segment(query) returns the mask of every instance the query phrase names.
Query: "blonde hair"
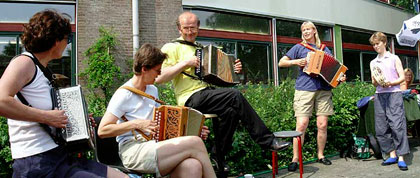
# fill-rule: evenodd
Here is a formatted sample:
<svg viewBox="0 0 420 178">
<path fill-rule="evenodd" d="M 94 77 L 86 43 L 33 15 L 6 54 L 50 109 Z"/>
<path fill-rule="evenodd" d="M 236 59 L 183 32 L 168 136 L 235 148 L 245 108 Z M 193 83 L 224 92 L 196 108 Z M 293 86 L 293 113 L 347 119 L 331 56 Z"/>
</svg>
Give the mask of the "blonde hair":
<svg viewBox="0 0 420 178">
<path fill-rule="evenodd" d="M 316 32 L 315 35 L 316 47 L 319 48 L 321 47 L 321 40 L 320 40 L 316 26 L 311 22 L 309 21 L 305 21 L 307 22 L 303 22 L 301 26 L 301 32 L 304 26 L 308 26 L 312 27 L 315 31 Z M 303 32 L 301 37 L 303 41 L 303 43 L 309 44 L 308 43 L 305 39 L 303 34 Z"/>
<path fill-rule="evenodd" d="M 380 32 L 376 32 L 370 37 L 369 41 L 371 45 L 374 45 L 374 43 L 376 40 L 381 41 L 386 45 L 387 45 L 387 37 L 384 33 Z"/>
<path fill-rule="evenodd" d="M 414 75 L 411 69 L 410 68 L 406 68 L 405 70 L 404 68 L 404 74 L 408 72 L 409 72 L 409 73 L 411 76 L 411 81 L 410 79 L 409 83 L 407 83 L 407 87 L 411 85 L 413 83 L 414 79 Z"/>
</svg>

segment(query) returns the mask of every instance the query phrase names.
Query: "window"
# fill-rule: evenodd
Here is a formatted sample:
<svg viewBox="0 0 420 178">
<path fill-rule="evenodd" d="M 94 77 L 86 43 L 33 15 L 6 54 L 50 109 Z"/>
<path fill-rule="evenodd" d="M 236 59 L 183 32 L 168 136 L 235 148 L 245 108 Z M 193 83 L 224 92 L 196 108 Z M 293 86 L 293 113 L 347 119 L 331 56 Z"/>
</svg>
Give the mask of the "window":
<svg viewBox="0 0 420 178">
<path fill-rule="evenodd" d="M 200 20 L 200 28 L 203 29 L 216 30 L 247 33 L 260 34 L 270 34 L 270 26 L 269 19 L 256 17 L 233 14 L 221 12 L 213 12 L 194 9 L 190 11 L 197 15 Z"/>
<path fill-rule="evenodd" d="M 31 17 L 37 12 L 47 9 L 54 9 L 58 11 L 59 12 L 67 14 L 71 17 L 71 23 L 75 25 L 75 5 L 74 3 L 68 4 L 55 4 L 39 3 L 5 2 L 0 2 L 0 22 L 9 22 L 7 23 L 14 22 L 12 23 L 19 22 L 23 22 L 25 23 L 29 21 L 30 17 Z"/>
<path fill-rule="evenodd" d="M 303 22 L 295 22 L 283 20 L 277 20 L 276 29 L 278 37 L 279 36 L 301 38 L 301 31 L 300 27 Z M 332 41 L 332 34 L 331 27 L 322 26 L 322 25 L 315 24 L 316 27 L 321 41 Z"/>
<path fill-rule="evenodd" d="M 5 69 L 9 62 L 17 53 L 17 43 L 18 43 L 16 35 L 12 35 L 14 36 L 0 36 L 0 76 L 2 75 Z"/>
<path fill-rule="evenodd" d="M 369 41 L 369 37 L 370 38 L 372 34 L 368 33 L 356 32 L 357 31 L 342 30 L 342 39 L 343 43 L 351 43 L 358 44 L 371 45 Z"/>
<path fill-rule="evenodd" d="M 279 68 L 279 80 L 282 81 L 286 79 L 288 77 L 294 79 L 296 79 L 299 73 L 299 67 L 297 66 L 293 66 L 289 67 L 283 67 Z M 278 44 L 278 52 L 279 60 L 295 45 L 289 44 Z"/>
<path fill-rule="evenodd" d="M 272 78 L 271 75 L 272 70 L 271 63 L 270 45 L 266 43 L 257 43 L 242 41 L 238 41 L 219 39 L 200 38 L 196 41 L 204 45 L 212 44 L 220 47 L 225 53 L 234 55 L 236 59 L 237 58 L 241 60 L 243 72 L 240 76 L 242 83 L 253 82 L 261 82 L 266 83 Z"/>
</svg>

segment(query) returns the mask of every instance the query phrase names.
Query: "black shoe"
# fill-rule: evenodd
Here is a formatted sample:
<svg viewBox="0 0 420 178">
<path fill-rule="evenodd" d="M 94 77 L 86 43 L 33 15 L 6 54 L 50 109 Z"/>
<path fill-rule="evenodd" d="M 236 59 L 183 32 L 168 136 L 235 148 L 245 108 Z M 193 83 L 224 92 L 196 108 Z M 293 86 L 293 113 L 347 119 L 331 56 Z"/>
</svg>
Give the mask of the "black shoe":
<svg viewBox="0 0 420 178">
<path fill-rule="evenodd" d="M 316 161 L 325 165 L 330 165 L 333 163 L 331 161 L 324 157 L 324 158 L 319 159 Z"/>
<path fill-rule="evenodd" d="M 282 141 L 280 140 L 275 138 L 275 140 L 274 138 L 271 144 L 270 149 L 274 151 L 279 151 L 285 149 L 292 144 L 290 143 L 292 142 L 288 142 Z"/>
<path fill-rule="evenodd" d="M 291 162 L 288 166 L 288 170 L 289 172 L 293 172 L 297 170 L 298 166 L 298 163 L 296 162 Z"/>
</svg>

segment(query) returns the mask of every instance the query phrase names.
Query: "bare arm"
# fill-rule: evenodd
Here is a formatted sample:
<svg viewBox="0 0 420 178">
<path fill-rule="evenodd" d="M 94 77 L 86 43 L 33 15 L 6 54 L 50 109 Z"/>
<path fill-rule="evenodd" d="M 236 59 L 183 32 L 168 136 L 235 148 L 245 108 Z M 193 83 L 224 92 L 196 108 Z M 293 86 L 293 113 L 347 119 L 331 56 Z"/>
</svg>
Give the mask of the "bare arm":
<svg viewBox="0 0 420 178">
<path fill-rule="evenodd" d="M 178 63 L 172 66 L 169 66 L 162 69 L 161 74 L 157 77 L 155 82 L 158 84 L 165 83 L 170 81 L 175 78 L 175 76 L 179 74 L 186 69 L 190 67 L 198 67 L 199 65 L 199 61 L 197 57 L 196 56 L 192 56 L 189 60 L 186 60 Z"/>
<path fill-rule="evenodd" d="M 62 110 L 42 110 L 30 107 L 23 104 L 19 102 L 14 99 L 14 95 L 19 91 L 31 80 L 35 73 L 35 65 L 29 57 L 21 56 L 11 61 L 0 80 L 0 101 L 0 115 L 18 120 L 26 121 L 30 121 L 42 123 L 55 127 L 63 128 L 67 122 L 67 118 Z"/>
<path fill-rule="evenodd" d="M 154 131 L 157 125 L 155 121 L 139 119 L 132 120 L 118 124 L 116 123 L 119 118 L 109 112 L 106 112 L 101 121 L 98 128 L 98 136 L 102 138 L 113 137 L 124 134 L 125 133 L 136 129 L 139 130 L 143 131 L 145 133 L 149 133 L 154 134 Z"/>
<path fill-rule="evenodd" d="M 278 65 L 280 66 L 278 67 L 289 67 L 295 65 L 302 67 L 304 67 L 306 64 L 306 59 L 304 58 L 300 59 L 292 60 L 287 56 L 283 56 L 280 60 Z"/>
<path fill-rule="evenodd" d="M 398 85 L 405 81 L 405 75 L 404 70 L 402 66 L 402 64 L 399 58 L 398 57 L 398 61 L 397 59 L 395 65 L 398 75 L 399 75 L 399 78 L 398 79 L 391 82 L 390 81 L 390 86 L 393 86 Z"/>
</svg>

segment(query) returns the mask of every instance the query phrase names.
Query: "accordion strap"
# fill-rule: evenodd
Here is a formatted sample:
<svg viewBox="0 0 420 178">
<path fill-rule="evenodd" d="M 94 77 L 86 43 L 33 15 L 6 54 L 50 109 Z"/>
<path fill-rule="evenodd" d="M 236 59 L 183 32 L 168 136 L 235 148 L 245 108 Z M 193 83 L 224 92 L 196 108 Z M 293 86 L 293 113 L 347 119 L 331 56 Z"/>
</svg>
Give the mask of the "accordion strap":
<svg viewBox="0 0 420 178">
<path fill-rule="evenodd" d="M 312 51 L 316 51 L 316 49 L 306 43 L 301 42 L 300 44 L 299 42 L 299 44 Z M 321 44 L 320 50 L 323 51 L 325 49 L 326 45 L 325 44 Z"/>
<path fill-rule="evenodd" d="M 51 70 L 50 70 L 42 65 L 36 57 L 36 56 L 31 53 L 30 54 L 30 55 L 24 53 L 20 55 L 29 57 L 34 63 L 34 64 L 40 68 L 46 78 L 49 80 L 50 84 L 50 85 L 55 86 L 54 80 L 54 76 L 52 74 Z M 50 136 L 56 144 L 61 145 L 63 142 L 58 137 L 53 134 L 52 135 L 52 130 L 48 125 L 41 123 L 38 124 L 50 135 Z M 22 103 L 22 104 L 32 107 L 24 97 L 20 91 L 16 93 L 16 94 L 18 98 Z M 25 86 L 29 84 L 29 83 L 25 85 Z"/>
<path fill-rule="evenodd" d="M 125 86 L 124 86 L 120 87 L 120 88 L 128 90 L 134 93 L 148 98 L 151 99 L 160 104 L 165 105 L 165 102 L 156 98 L 155 97 L 144 92 L 133 87 Z"/>
</svg>

